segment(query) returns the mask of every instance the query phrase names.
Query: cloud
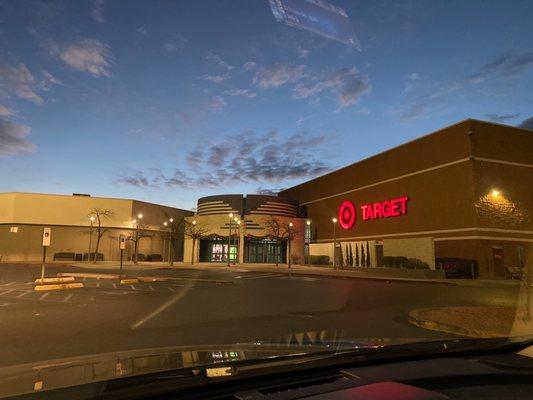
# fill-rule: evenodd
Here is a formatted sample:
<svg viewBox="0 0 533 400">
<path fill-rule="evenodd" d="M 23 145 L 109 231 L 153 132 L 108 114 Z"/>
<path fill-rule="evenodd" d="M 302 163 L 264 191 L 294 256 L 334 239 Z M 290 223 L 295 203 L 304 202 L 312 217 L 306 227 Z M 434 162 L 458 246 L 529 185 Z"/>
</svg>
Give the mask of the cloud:
<svg viewBox="0 0 533 400">
<path fill-rule="evenodd" d="M 4 82 L 7 87 L 18 97 L 32 102 L 36 104 L 43 104 L 44 100 L 40 95 L 36 93 L 32 87 L 36 83 L 34 77 L 27 67 L 22 62 L 18 66 L 14 66 L 6 64 L 0 64 L 0 80 Z"/>
<path fill-rule="evenodd" d="M 274 189 L 276 188 L 267 188 L 259 187 L 255 189 L 255 194 L 269 196 L 277 196 L 278 193 L 284 190 L 284 188 Z"/>
<path fill-rule="evenodd" d="M 427 109 L 426 105 L 422 103 L 415 103 L 405 108 L 401 108 L 393 109 L 391 112 L 392 115 L 402 122 L 408 122 L 416 119 L 421 117 L 426 113 Z"/>
<path fill-rule="evenodd" d="M 296 85 L 293 91 L 293 98 L 300 99 L 312 97 L 324 92 L 328 91 L 335 94 L 340 108 L 342 108 L 356 104 L 363 95 L 369 93 L 371 89 L 369 78 L 360 74 L 356 68 L 344 68 L 338 70 L 323 80 L 310 84 L 306 84 L 300 83 Z"/>
<path fill-rule="evenodd" d="M 521 128 L 533 130 L 533 117 L 531 117 L 529 118 L 524 120 L 517 126 Z"/>
<path fill-rule="evenodd" d="M 113 57 L 108 45 L 95 39 L 86 39 L 66 46 L 59 52 L 59 58 L 65 63 L 71 67 L 79 71 L 88 73 L 96 77 L 108 77 L 112 75 L 109 69 L 113 62 Z"/>
<path fill-rule="evenodd" d="M 103 3 L 104 5 L 104 0 L 94 0 L 92 5 L 92 9 L 91 13 L 93 18 L 97 23 L 102 24 L 105 22 L 104 14 L 104 10 Z"/>
<path fill-rule="evenodd" d="M 460 90 L 463 88 L 462 84 L 458 83 L 449 83 L 451 84 L 447 84 L 439 89 L 430 94 L 430 98 L 432 99 L 436 99 L 452 93 Z"/>
<path fill-rule="evenodd" d="M 313 177 L 330 171 L 331 167 L 322 160 L 320 149 L 327 135 L 313 135 L 306 132 L 299 132 L 286 137 L 281 137 L 276 130 L 258 134 L 252 131 L 246 131 L 239 135 L 228 135 L 215 142 L 199 146 L 188 152 L 186 159 L 191 168 L 186 172 L 176 169 L 169 177 L 161 174 L 153 174 L 148 177 L 144 174 L 134 173 L 129 176 L 120 178 L 120 183 L 136 186 L 157 186 L 189 188 L 226 186 L 238 182 L 263 182 L 277 183 L 292 179 L 299 179 Z"/>
<path fill-rule="evenodd" d="M 253 69 L 257 66 L 257 63 L 252 61 L 249 61 L 243 64 L 243 69 L 247 71 L 249 71 Z"/>
<path fill-rule="evenodd" d="M 31 129 L 29 127 L 11 122 L 0 118 L 0 157 L 8 156 L 23 153 L 32 152 L 37 148 L 34 144 L 28 141 L 26 137 L 29 135 Z"/>
<path fill-rule="evenodd" d="M 249 98 L 255 98 L 257 94 L 254 92 L 252 92 L 247 89 L 230 89 L 232 90 L 227 90 L 225 93 L 231 96 L 237 96 Z"/>
<path fill-rule="evenodd" d="M 305 65 L 292 66 L 286 63 L 282 63 L 278 62 L 273 64 L 258 71 L 253 78 L 253 83 L 264 89 L 277 88 L 290 82 L 295 82 L 301 79 L 305 76 Z"/>
<path fill-rule="evenodd" d="M 0 117 L 8 117 L 12 115 L 13 115 L 13 111 L 11 110 L 7 107 L 1 104 L 0 105 Z"/>
<path fill-rule="evenodd" d="M 116 183 L 121 184 L 143 188 L 150 186 L 149 178 L 145 176 L 145 174 L 140 171 L 134 171 L 129 174 L 130 175 L 124 174 L 115 180 Z"/>
<path fill-rule="evenodd" d="M 136 31 L 137 32 L 143 35 L 146 35 L 147 33 L 147 31 L 145 27 L 141 26 L 137 28 Z"/>
<path fill-rule="evenodd" d="M 231 75 L 227 74 L 222 74 L 224 75 L 206 75 L 202 76 L 202 79 L 210 81 L 214 83 L 220 84 L 229 79 Z"/>
<path fill-rule="evenodd" d="M 39 83 L 39 87 L 44 91 L 50 91 L 54 84 L 55 85 L 61 85 L 62 83 L 60 80 L 55 77 L 50 73 L 46 71 L 42 71 L 42 79 Z"/>
<path fill-rule="evenodd" d="M 520 114 L 518 113 L 516 114 L 485 114 L 486 117 L 490 120 L 497 122 L 504 122 L 513 119 L 517 118 Z"/>
<path fill-rule="evenodd" d="M 498 76 L 506 78 L 513 78 L 524 72 L 533 66 L 533 52 L 527 52 L 523 53 L 509 53 L 501 55 L 497 57 L 480 67 L 477 72 L 469 76 L 469 81 L 472 83 L 478 83 L 485 80 L 491 76 Z"/>
<path fill-rule="evenodd" d="M 222 96 L 216 95 L 217 96 L 212 96 L 208 102 L 205 105 L 208 110 L 215 111 L 220 111 L 225 108 L 227 104 L 225 100 Z"/>
<path fill-rule="evenodd" d="M 307 58 L 310 52 L 309 50 L 301 47 L 300 46 L 297 50 L 297 53 L 300 58 Z"/>
<path fill-rule="evenodd" d="M 168 52 L 174 52 L 184 49 L 188 41 L 186 38 L 181 35 L 176 35 L 171 42 L 166 43 L 163 45 L 164 49 Z"/>
<path fill-rule="evenodd" d="M 207 62 L 216 66 L 219 68 L 224 69 L 222 70 L 230 71 L 234 69 L 234 67 L 223 60 L 219 55 L 212 53 L 208 53 L 205 58 Z"/>
</svg>

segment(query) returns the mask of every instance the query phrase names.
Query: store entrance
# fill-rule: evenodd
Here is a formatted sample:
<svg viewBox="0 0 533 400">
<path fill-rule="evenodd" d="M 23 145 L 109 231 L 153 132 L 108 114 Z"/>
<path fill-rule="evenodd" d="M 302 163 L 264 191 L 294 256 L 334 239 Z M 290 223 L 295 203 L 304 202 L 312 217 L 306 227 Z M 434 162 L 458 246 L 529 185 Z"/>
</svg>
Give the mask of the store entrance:
<svg viewBox="0 0 533 400">
<path fill-rule="evenodd" d="M 214 238 L 212 239 L 207 239 L 201 240 L 200 247 L 200 262 L 228 262 L 228 248 L 229 250 L 229 262 L 238 262 L 238 241 L 232 241 L 230 245 L 228 245 L 227 239 L 221 238 Z"/>
<path fill-rule="evenodd" d="M 250 239 L 245 242 L 245 262 L 252 263 L 276 263 L 276 257 L 279 263 L 286 263 L 286 243 L 284 242 L 278 244 L 274 241 L 266 239 Z"/>
</svg>

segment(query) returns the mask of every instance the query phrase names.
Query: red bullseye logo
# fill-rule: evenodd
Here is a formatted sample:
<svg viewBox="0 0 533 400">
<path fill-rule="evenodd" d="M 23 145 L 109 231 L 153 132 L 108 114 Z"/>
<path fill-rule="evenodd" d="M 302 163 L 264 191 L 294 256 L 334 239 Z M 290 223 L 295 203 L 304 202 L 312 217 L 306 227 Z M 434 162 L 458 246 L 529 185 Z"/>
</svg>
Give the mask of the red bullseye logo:
<svg viewBox="0 0 533 400">
<path fill-rule="evenodd" d="M 356 219 L 356 211 L 355 207 L 353 203 L 349 201 L 344 201 L 339 208 L 339 223 L 342 228 L 346 230 L 350 229 L 354 226 Z"/>
</svg>

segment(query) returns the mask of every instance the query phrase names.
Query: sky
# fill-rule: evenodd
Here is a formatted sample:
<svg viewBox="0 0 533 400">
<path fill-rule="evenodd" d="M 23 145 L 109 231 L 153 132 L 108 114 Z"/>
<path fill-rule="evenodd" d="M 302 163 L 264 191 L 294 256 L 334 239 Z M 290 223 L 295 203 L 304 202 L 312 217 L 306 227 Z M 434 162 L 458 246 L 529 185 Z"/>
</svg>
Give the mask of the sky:
<svg viewBox="0 0 533 400">
<path fill-rule="evenodd" d="M 0 190 L 65 194 L 88 193 L 94 196 L 132 198 L 192 210 L 200 196 L 228 193 L 271 193 L 300 183 L 467 118 L 479 119 L 533 128 L 533 1 L 330 1 L 345 10 L 358 42 L 356 46 L 277 21 L 267 0 L 165 1 L 19 1 L 0 1 Z"/>
</svg>

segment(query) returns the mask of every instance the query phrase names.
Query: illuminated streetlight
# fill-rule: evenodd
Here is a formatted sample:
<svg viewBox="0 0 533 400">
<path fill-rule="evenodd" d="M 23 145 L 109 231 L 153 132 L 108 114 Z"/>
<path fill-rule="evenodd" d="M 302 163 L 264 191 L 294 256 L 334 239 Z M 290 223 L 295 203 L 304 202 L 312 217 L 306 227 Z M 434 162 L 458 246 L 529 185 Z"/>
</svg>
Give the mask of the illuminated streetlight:
<svg viewBox="0 0 533 400">
<path fill-rule="evenodd" d="M 496 198 L 500 197 L 501 193 L 499 190 L 495 189 L 494 188 L 491 192 L 491 196 L 494 198 Z"/>
<path fill-rule="evenodd" d="M 197 221 L 195 220 L 193 220 L 192 223 L 194 225 L 196 225 Z"/>
<path fill-rule="evenodd" d="M 305 236 L 304 238 L 307 245 L 307 250 L 305 255 L 306 257 L 306 264 L 309 264 L 310 248 L 311 232 L 310 230 L 311 220 L 307 219 L 306 222 L 307 227 Z"/>
<path fill-rule="evenodd" d="M 165 221 L 163 224 L 165 227 L 169 224 Z"/>
<path fill-rule="evenodd" d="M 337 254 L 336 247 L 337 249 L 336 242 L 336 224 L 338 220 L 334 217 L 333 219 L 332 217 L 333 226 L 334 252 L 333 257 L 334 255 L 333 265 L 334 269 L 336 269 L 337 263 Z"/>
<path fill-rule="evenodd" d="M 138 262 L 138 245 L 139 237 L 140 221 L 143 217 L 143 214 L 141 213 L 140 212 L 137 216 L 138 222 L 135 218 L 133 221 L 133 224 L 136 224 L 136 230 L 135 241 L 134 252 L 135 258 L 134 262 L 136 266 Z"/>
<path fill-rule="evenodd" d="M 89 247 L 87 261 L 90 262 L 90 258 L 92 243 L 92 238 L 93 224 L 95 220 L 96 219 L 94 215 L 91 215 L 89 218 L 90 223 L 89 240 Z"/>
<path fill-rule="evenodd" d="M 232 224 L 234 216 L 234 214 L 233 213 L 229 213 L 229 233 L 228 238 L 227 257 L 227 266 L 230 267 L 230 260 L 231 246 L 232 228 Z"/>
</svg>

